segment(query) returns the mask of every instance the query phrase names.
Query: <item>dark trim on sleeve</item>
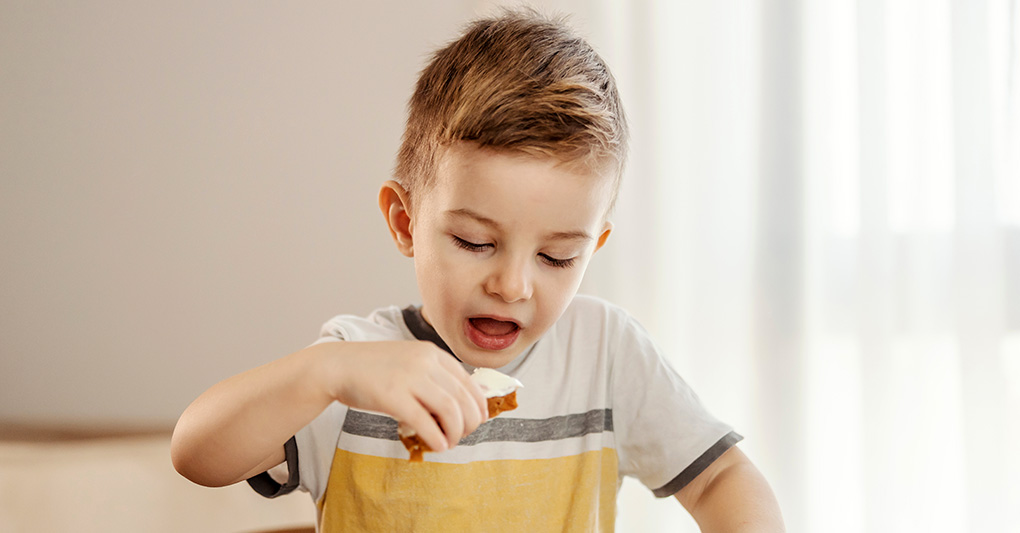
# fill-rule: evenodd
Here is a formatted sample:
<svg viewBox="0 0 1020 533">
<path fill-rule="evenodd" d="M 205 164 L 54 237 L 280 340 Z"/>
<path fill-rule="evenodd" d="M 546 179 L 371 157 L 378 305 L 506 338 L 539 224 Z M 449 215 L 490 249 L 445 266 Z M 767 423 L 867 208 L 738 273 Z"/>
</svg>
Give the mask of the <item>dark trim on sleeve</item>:
<svg viewBox="0 0 1020 533">
<path fill-rule="evenodd" d="M 281 485 L 270 476 L 268 472 L 263 472 L 252 477 L 247 480 L 248 484 L 259 494 L 267 498 L 273 498 L 290 493 L 298 487 L 300 479 L 300 475 L 298 463 L 298 451 L 295 437 L 291 437 L 284 445 L 284 448 L 288 470 L 288 479 L 285 484 Z"/>
<path fill-rule="evenodd" d="M 725 452 L 744 438 L 732 430 L 713 445 L 672 480 L 662 487 L 653 491 L 654 496 L 661 498 L 671 496 L 678 492 L 692 481 Z"/>
</svg>

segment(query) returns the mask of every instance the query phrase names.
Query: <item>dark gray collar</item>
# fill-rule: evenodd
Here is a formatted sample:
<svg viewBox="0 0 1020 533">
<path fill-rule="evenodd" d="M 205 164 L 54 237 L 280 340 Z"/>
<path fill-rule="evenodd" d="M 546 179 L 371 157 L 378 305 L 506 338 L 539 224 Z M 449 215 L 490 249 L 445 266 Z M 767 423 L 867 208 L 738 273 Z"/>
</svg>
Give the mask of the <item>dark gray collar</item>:
<svg viewBox="0 0 1020 533">
<path fill-rule="evenodd" d="M 407 327 L 417 340 L 430 341 L 459 360 L 435 329 L 424 318 L 421 312 L 421 308 L 410 305 L 402 310 L 402 315 Z"/>
</svg>

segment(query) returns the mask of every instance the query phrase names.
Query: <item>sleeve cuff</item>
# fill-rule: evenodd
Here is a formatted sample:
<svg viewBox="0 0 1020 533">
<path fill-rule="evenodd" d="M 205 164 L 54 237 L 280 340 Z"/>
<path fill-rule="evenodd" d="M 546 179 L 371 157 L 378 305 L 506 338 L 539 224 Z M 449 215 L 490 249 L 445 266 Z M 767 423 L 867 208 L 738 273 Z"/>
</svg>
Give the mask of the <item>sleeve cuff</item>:
<svg viewBox="0 0 1020 533">
<path fill-rule="evenodd" d="M 700 474 L 725 452 L 744 438 L 735 432 L 730 431 L 701 455 L 678 475 L 662 487 L 653 491 L 654 496 L 661 498 L 674 495 L 682 489 Z"/>
<path fill-rule="evenodd" d="M 288 475 L 286 483 L 280 484 L 270 476 L 268 472 L 263 472 L 246 480 L 252 489 L 262 496 L 269 498 L 273 498 L 290 493 L 298 487 L 300 480 L 300 473 L 298 463 L 298 451 L 295 437 L 291 437 L 284 445 Z"/>
</svg>

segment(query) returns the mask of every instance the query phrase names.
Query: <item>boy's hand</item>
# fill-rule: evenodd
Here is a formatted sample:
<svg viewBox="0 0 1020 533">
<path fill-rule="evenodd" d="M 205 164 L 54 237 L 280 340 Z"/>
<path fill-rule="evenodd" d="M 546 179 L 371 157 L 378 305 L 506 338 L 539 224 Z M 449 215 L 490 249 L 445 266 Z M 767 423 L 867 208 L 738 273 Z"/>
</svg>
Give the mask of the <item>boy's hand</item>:
<svg viewBox="0 0 1020 533">
<path fill-rule="evenodd" d="M 469 379 L 469 375 L 455 358 L 430 342 L 420 341 L 387 341 L 383 342 L 355 342 L 331 343 L 319 346 L 345 347 L 342 351 L 327 351 L 325 360 L 327 370 L 324 374 L 327 389 L 333 398 L 351 407 L 385 413 L 414 430 L 434 451 L 442 451 L 456 445 L 462 437 L 474 431 L 487 417 L 486 401 L 480 388 Z"/>
</svg>

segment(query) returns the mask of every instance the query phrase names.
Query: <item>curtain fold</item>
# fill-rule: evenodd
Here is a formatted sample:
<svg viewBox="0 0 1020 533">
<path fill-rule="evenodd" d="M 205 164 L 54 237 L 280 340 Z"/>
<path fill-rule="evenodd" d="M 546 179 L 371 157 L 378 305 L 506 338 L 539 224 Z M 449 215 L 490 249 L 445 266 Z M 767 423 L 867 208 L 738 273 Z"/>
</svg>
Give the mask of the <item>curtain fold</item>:
<svg viewBox="0 0 1020 533">
<path fill-rule="evenodd" d="M 709 406 L 748 437 L 741 445 L 768 477 L 780 498 L 790 531 L 1007 531 L 1020 521 L 1020 461 L 1013 452 L 1020 444 L 1020 65 L 1017 0 L 884 0 L 713 2 L 628 2 L 603 0 L 590 25 L 618 76 L 632 121 L 634 148 L 615 220 L 618 229 L 591 268 L 584 289 L 623 303 L 643 321 Z M 643 531 L 675 531 L 676 514 L 626 495 L 620 513 L 648 516 Z"/>
</svg>

